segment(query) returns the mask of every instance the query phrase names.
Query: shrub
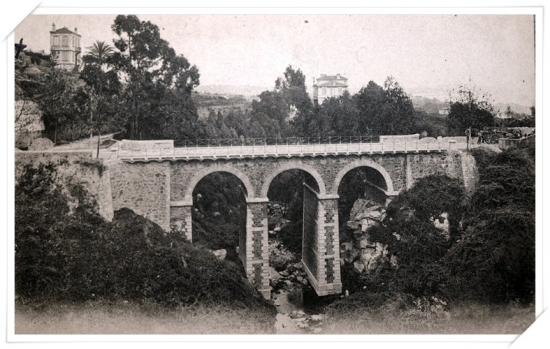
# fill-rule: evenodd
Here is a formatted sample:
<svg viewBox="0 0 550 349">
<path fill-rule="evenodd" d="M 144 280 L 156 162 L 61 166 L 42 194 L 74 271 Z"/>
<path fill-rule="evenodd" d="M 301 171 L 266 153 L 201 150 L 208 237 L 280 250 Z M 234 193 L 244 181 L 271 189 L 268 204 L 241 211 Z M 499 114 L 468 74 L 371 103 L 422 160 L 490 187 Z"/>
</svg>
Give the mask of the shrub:
<svg viewBox="0 0 550 349">
<path fill-rule="evenodd" d="M 454 296 L 459 299 L 504 303 L 517 299 L 527 303 L 531 302 L 534 297 L 535 269 L 535 178 L 534 155 L 531 149 L 505 151 L 499 154 L 484 154 L 481 163 L 486 166 L 480 168 L 480 181 L 476 190 L 472 195 L 470 209 L 463 222 L 464 234 L 460 240 L 442 260 L 450 276 L 450 287 L 454 292 Z"/>
<path fill-rule="evenodd" d="M 26 167 L 22 179 L 16 187 L 15 272 L 15 293 L 22 301 L 38 303 L 57 301 L 70 301 L 81 302 L 99 299 L 111 301 L 127 300 L 139 303 L 152 301 L 167 307 L 194 304 L 228 304 L 233 306 L 254 308 L 269 311 L 273 310 L 233 263 L 219 260 L 211 252 L 191 245 L 182 236 L 175 234 L 166 234 L 159 226 L 127 209 L 117 211 L 112 223 L 105 222 L 96 212 L 94 203 L 88 198 L 85 190 L 76 183 L 56 184 L 56 170 L 53 164 Z M 77 206 L 70 211 L 68 204 L 70 197 L 78 199 Z"/>
</svg>

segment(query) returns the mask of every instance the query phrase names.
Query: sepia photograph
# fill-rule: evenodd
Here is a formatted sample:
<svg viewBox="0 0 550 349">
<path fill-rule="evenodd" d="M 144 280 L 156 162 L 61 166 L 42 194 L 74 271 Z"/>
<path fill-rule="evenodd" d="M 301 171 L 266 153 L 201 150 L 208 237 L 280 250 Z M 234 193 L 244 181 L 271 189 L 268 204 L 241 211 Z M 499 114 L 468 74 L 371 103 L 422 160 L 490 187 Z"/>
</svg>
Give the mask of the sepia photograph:
<svg viewBox="0 0 550 349">
<path fill-rule="evenodd" d="M 484 13 L 357 13 L 346 11 L 285 14 L 171 13 L 157 9 L 156 13 L 66 14 L 31 14 L 15 27 L 12 38 L 14 91 L 14 162 L 15 218 L 13 255 L 14 335 L 302 335 L 317 341 L 328 335 L 520 335 L 535 321 L 535 202 L 535 167 L 537 114 L 536 73 L 538 11 Z"/>
</svg>

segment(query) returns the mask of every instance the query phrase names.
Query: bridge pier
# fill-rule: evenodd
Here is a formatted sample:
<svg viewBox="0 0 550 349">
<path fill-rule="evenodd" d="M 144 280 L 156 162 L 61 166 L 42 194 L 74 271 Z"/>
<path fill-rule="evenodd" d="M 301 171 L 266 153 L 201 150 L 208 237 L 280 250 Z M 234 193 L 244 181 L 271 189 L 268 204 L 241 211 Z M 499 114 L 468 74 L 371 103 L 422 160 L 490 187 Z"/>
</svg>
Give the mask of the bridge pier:
<svg viewBox="0 0 550 349">
<path fill-rule="evenodd" d="M 302 264 L 314 289 L 319 296 L 342 293 L 342 288 L 340 270 L 339 241 L 338 212 L 338 195 L 320 195 L 307 185 L 304 185 L 304 216 L 302 258 Z"/>
<path fill-rule="evenodd" d="M 269 282 L 269 260 L 268 237 L 268 225 L 267 204 L 269 200 L 266 198 L 257 198 L 255 199 L 247 199 L 247 208 L 246 231 L 240 233 L 246 236 L 240 236 L 239 256 L 243 264 L 248 279 L 259 291 L 266 299 L 270 299 L 271 293 Z"/>
</svg>

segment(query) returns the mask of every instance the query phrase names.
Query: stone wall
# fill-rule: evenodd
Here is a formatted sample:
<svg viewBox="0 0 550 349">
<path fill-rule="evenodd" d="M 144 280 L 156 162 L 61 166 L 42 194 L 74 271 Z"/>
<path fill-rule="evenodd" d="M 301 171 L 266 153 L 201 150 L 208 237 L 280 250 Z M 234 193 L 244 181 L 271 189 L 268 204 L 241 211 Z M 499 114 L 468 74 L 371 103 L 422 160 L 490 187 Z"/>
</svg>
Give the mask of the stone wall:
<svg viewBox="0 0 550 349">
<path fill-rule="evenodd" d="M 119 150 L 135 150 L 158 149 L 174 149 L 173 140 L 156 140 L 142 141 L 126 140 L 122 140 L 116 144 Z"/>
<path fill-rule="evenodd" d="M 447 175 L 452 178 L 456 178 L 462 181 L 464 180 L 463 175 L 461 153 L 460 151 L 450 151 L 443 153 L 413 154 L 407 154 L 407 166 L 410 166 L 410 174 L 411 178 L 408 180 L 413 182 L 412 183 L 421 178 L 431 175 Z"/>
<path fill-rule="evenodd" d="M 118 161 L 109 161 L 113 209 L 117 210 L 124 207 L 132 209 L 135 213 L 143 216 L 158 224 L 165 230 L 170 230 L 170 170 L 168 162 L 159 162 L 137 163 L 131 164 Z"/>
<path fill-rule="evenodd" d="M 417 134 L 413 134 L 411 135 L 392 135 L 380 136 L 380 143 L 392 143 L 411 142 L 415 142 L 419 140 L 421 135 Z"/>
<path fill-rule="evenodd" d="M 80 184 L 97 203 L 98 207 L 98 212 L 106 221 L 111 221 L 113 217 L 113 209 L 111 197 L 111 193 L 110 172 L 101 159 L 93 159 L 89 151 L 82 152 L 15 152 L 15 183 L 17 184 L 21 177 L 26 165 L 50 164 L 55 164 L 57 172 L 56 181 L 63 189 L 68 183 Z M 76 201 L 70 204 L 79 204 Z"/>
</svg>

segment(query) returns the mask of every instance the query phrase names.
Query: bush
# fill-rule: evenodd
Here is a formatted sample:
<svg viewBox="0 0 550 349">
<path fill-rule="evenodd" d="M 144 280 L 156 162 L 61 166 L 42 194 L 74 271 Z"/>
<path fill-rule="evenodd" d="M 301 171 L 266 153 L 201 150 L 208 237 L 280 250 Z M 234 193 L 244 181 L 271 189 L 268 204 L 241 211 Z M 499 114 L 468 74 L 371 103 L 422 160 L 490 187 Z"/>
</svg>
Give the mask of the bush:
<svg viewBox="0 0 550 349">
<path fill-rule="evenodd" d="M 480 182 L 472 196 L 469 211 L 463 222 L 464 234 L 459 241 L 442 260 L 450 275 L 450 288 L 454 290 L 454 295 L 457 299 L 504 303 L 517 299 L 529 304 L 534 298 L 535 274 L 535 179 L 534 152 L 530 149 L 506 151 L 498 154 L 475 154 L 479 164 Z"/>
<path fill-rule="evenodd" d="M 375 274 L 360 277 L 366 289 L 376 289 L 380 291 L 385 289 L 418 297 L 422 296 L 443 295 L 446 282 L 446 275 L 438 261 L 443 257 L 454 240 L 460 233 L 459 226 L 462 219 L 466 197 L 465 190 L 459 181 L 445 176 L 428 176 L 417 181 L 411 189 L 402 193 L 389 204 L 386 211 L 387 215 L 380 227 L 370 227 L 368 232 L 373 242 L 380 242 L 388 246 L 388 253 L 396 257 L 398 265 L 397 269 L 393 268 L 387 260 Z M 449 236 L 434 225 L 434 220 L 440 217 L 443 213 L 447 213 L 449 224 Z M 384 289 L 376 284 L 387 284 Z"/>
<path fill-rule="evenodd" d="M 187 242 L 184 237 L 176 234 L 166 234 L 159 226 L 127 209 L 117 211 L 112 223 L 105 222 L 97 213 L 95 203 L 88 199 L 86 191 L 77 183 L 57 184 L 55 165 L 49 164 L 25 168 L 22 179 L 16 187 L 15 272 L 15 293 L 24 302 L 47 303 L 54 301 L 69 301 L 82 302 L 100 299 L 111 301 L 155 302 L 166 307 L 194 304 L 228 304 L 234 306 L 273 310 L 233 263 L 219 260 L 209 251 L 195 247 Z M 68 201 L 77 198 L 77 206 L 70 209 Z"/>
</svg>

